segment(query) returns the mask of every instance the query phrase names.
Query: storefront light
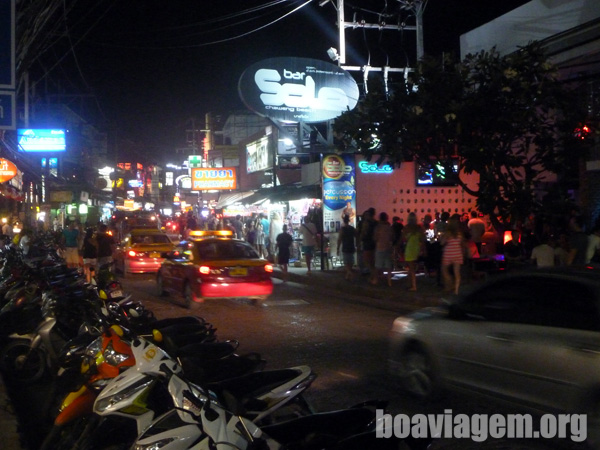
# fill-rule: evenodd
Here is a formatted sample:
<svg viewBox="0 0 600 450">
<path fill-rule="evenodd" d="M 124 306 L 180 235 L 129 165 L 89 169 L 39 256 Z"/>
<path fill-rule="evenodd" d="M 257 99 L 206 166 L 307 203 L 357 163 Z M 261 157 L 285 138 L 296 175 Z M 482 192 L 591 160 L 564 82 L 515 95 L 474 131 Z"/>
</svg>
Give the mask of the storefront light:
<svg viewBox="0 0 600 450">
<path fill-rule="evenodd" d="M 88 213 L 88 205 L 86 204 L 80 204 L 78 210 L 80 215 L 87 215 Z"/>
</svg>

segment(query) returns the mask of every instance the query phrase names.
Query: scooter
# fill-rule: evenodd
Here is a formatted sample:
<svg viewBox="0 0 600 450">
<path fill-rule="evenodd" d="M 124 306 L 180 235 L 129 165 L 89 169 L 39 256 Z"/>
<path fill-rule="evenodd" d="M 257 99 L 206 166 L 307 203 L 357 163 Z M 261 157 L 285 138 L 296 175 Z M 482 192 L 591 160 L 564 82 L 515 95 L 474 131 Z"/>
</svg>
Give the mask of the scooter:
<svg viewBox="0 0 600 450">
<path fill-rule="evenodd" d="M 98 449 L 113 446 L 126 449 L 133 443 L 138 435 L 158 416 L 183 400 L 177 397 L 181 392 L 170 387 L 174 375 L 182 380 L 184 368 L 161 348 L 146 339 L 139 337 L 132 340 L 131 347 L 136 362 L 135 366 L 123 372 L 111 380 L 98 395 L 94 404 L 94 415 L 90 417 L 83 432 L 75 440 L 73 434 L 65 436 L 63 440 L 50 448 Z M 290 402 L 301 394 L 311 383 L 315 377 L 307 366 L 302 366 L 284 371 L 269 371 L 250 374 L 253 383 L 248 383 L 245 398 L 233 398 L 233 393 L 223 390 L 221 397 L 231 405 L 238 404 L 253 414 L 255 419 L 262 419 Z M 262 389 L 254 375 L 265 374 Z M 219 395 L 210 392 L 212 400 L 220 403 Z M 243 390 L 240 386 L 234 394 L 243 395 Z M 243 377 L 239 377 L 238 382 L 242 383 Z"/>
<path fill-rule="evenodd" d="M 169 382 L 170 391 L 178 393 L 174 396 L 184 400 L 172 409 L 159 417 L 141 433 L 136 442 L 131 448 L 137 450 L 223 450 L 227 449 L 254 450 L 399 450 L 401 443 L 399 439 L 385 439 L 377 438 L 376 432 L 378 424 L 375 410 L 385 408 L 384 402 L 367 402 L 342 410 L 313 414 L 272 425 L 257 427 L 255 423 L 244 417 L 227 410 L 221 403 L 211 398 L 211 394 L 179 377 L 177 373 L 173 373 Z M 167 372 L 171 369 L 165 364 L 162 369 Z"/>
</svg>

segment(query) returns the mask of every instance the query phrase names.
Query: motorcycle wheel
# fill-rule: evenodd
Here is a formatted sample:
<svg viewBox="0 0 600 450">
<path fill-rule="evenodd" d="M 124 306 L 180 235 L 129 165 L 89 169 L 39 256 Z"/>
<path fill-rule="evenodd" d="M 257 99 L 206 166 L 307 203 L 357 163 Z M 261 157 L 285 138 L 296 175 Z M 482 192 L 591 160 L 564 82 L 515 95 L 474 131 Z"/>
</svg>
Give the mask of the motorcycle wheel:
<svg viewBox="0 0 600 450">
<path fill-rule="evenodd" d="M 45 438 L 39 450 L 72 450 L 86 429 L 90 420 L 90 416 L 82 416 L 61 426 L 53 426 L 52 428 Z"/>
<path fill-rule="evenodd" d="M 0 369 L 9 380 L 21 385 L 25 385 L 33 383 L 41 379 L 45 372 L 46 368 L 46 356 L 44 351 L 38 348 L 31 349 L 29 340 L 20 339 L 10 342 L 0 351 Z"/>
</svg>

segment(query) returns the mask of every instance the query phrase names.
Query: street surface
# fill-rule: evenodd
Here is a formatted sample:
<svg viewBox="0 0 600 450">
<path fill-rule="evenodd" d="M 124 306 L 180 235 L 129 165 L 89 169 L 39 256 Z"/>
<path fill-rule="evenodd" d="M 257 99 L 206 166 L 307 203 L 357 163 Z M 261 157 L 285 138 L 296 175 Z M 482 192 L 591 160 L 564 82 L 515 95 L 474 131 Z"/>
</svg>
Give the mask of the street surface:
<svg viewBox="0 0 600 450">
<path fill-rule="evenodd" d="M 387 373 L 388 334 L 394 319 L 399 315 L 410 312 L 415 306 L 402 301 L 405 287 L 401 284 L 382 288 L 396 291 L 393 301 L 377 301 L 368 297 L 358 289 L 364 280 L 358 280 L 340 289 L 335 272 L 332 276 L 331 288 L 323 284 L 290 282 L 284 283 L 276 278 L 274 294 L 261 306 L 245 300 L 208 300 L 189 309 L 182 306 L 182 298 L 174 296 L 158 297 L 153 275 L 131 275 L 121 280 L 125 290 L 131 293 L 159 318 L 174 317 L 193 314 L 204 318 L 215 326 L 219 340 L 235 339 L 240 342 L 238 353 L 259 352 L 267 362 L 266 370 L 308 364 L 318 376 L 305 395 L 316 411 L 340 409 L 368 400 L 387 400 L 390 414 L 443 413 L 450 408 L 453 414 L 505 414 L 522 412 L 509 405 L 500 404 L 489 399 L 462 392 L 450 392 L 437 402 L 423 403 L 405 394 L 400 388 L 398 380 Z M 435 442 L 431 450 L 484 448 L 489 449 L 582 449 L 587 447 L 564 440 L 540 440 L 523 442 L 512 440 L 477 442 L 463 439 L 454 441 L 440 440 Z M 43 437 L 39 431 L 44 428 L 38 415 L 44 400 L 44 384 L 12 395 L 22 403 L 16 405 L 31 450 L 37 449 Z"/>
</svg>

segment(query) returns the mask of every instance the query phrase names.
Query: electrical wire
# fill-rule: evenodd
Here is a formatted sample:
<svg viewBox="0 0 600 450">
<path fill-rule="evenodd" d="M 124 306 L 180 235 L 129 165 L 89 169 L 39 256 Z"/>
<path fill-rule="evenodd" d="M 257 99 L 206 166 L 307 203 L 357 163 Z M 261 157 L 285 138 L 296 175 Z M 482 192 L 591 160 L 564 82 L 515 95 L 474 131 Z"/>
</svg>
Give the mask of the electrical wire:
<svg viewBox="0 0 600 450">
<path fill-rule="evenodd" d="M 271 21 L 263 25 L 257 27 L 249 31 L 225 38 L 197 44 L 171 45 L 140 46 L 116 44 L 103 44 L 116 48 L 138 49 L 145 50 L 162 50 L 183 49 L 198 48 L 228 42 L 242 38 L 262 30 L 277 23 L 298 11 L 314 1 L 315 0 L 306 0 L 300 5 Z M 230 28 L 236 25 L 258 19 L 254 17 L 231 24 L 225 25 L 222 27 L 208 31 L 208 32 L 212 33 Z M 194 36 L 198 34 L 208 33 L 205 31 L 203 32 L 192 35 L 185 36 L 186 37 Z M 281 1 L 273 2 L 271 6 L 281 3 Z M 184 36 L 178 36 L 175 39 L 183 39 Z M 258 18 L 265 16 L 264 14 Z M 236 14 L 237 16 L 241 14 Z"/>
</svg>

